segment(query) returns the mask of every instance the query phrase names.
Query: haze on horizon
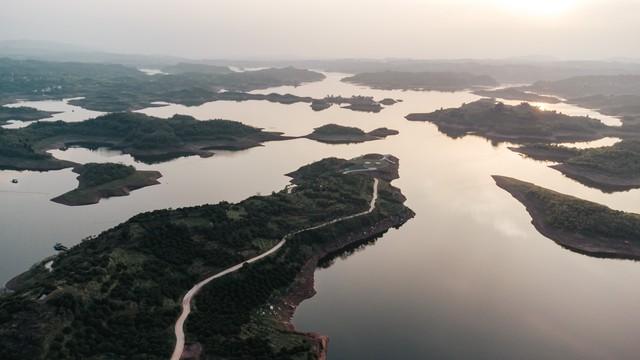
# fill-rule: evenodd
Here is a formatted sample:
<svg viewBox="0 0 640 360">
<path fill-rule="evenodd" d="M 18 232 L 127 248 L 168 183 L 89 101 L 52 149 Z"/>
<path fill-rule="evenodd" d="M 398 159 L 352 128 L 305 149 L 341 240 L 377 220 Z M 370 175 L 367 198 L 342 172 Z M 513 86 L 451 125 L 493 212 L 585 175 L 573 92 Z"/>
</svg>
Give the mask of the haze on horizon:
<svg viewBox="0 0 640 360">
<path fill-rule="evenodd" d="M 162 54 L 198 58 L 494 58 L 540 55 L 568 59 L 640 58 L 640 46 L 637 41 L 640 28 L 637 16 L 640 12 L 640 1 L 634 0 L 324 0 L 301 1 L 297 0 L 239 0 L 220 2 L 205 0 L 94 0 L 64 0 L 52 1 L 30 0 L 11 0 L 3 2 L 0 14 L 0 40 L 24 39 L 62 42 L 104 51 L 145 54 Z"/>
</svg>

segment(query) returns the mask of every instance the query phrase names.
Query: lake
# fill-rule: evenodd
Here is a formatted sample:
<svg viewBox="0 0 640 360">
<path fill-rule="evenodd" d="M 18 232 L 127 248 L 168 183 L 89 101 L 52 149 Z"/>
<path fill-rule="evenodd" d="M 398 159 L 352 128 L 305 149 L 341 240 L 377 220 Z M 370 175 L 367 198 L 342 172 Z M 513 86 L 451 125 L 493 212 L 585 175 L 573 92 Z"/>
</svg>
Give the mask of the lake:
<svg viewBox="0 0 640 360">
<path fill-rule="evenodd" d="M 75 149 L 52 151 L 56 157 L 79 162 L 120 162 L 162 172 L 161 185 L 136 190 L 130 196 L 104 200 L 95 206 L 67 207 L 48 200 L 76 187 L 75 175 L 70 169 L 45 173 L 0 171 L 0 282 L 5 281 L 52 253 L 55 242 L 71 245 L 122 222 L 139 212 L 225 201 L 235 202 L 257 193 L 264 194 L 284 188 L 290 179 L 283 175 L 303 165 L 330 156 L 349 158 L 368 153 L 390 153 L 400 158 L 400 179 L 393 182 L 408 197 L 407 204 L 417 216 L 398 230 L 391 230 L 375 243 L 316 272 L 316 296 L 300 304 L 293 321 L 299 330 L 329 335 L 329 359 L 518 358 L 523 359 L 633 359 L 640 351 L 640 289 L 633 285 L 640 276 L 640 262 L 595 259 L 563 249 L 536 231 L 523 205 L 495 185 L 490 175 L 505 175 L 622 210 L 640 213 L 640 190 L 608 194 L 584 186 L 547 167 L 551 163 L 529 160 L 507 149 L 508 144 L 495 145 L 479 137 L 448 138 L 430 124 L 404 120 L 406 114 L 459 106 L 480 98 L 464 91 L 454 93 L 374 90 L 340 82 L 342 75 L 330 73 L 325 81 L 294 87 L 273 88 L 262 91 L 321 97 L 328 95 L 370 95 L 380 99 L 388 97 L 404 100 L 374 115 L 334 107 L 314 113 L 307 104 L 284 105 L 258 101 L 209 103 L 195 107 L 172 105 L 141 110 L 147 114 L 166 118 L 180 112 L 202 119 L 225 118 L 289 135 L 304 135 L 327 122 L 359 127 L 367 131 L 384 126 L 401 131 L 399 135 L 383 140 L 354 145 L 327 145 L 305 139 L 277 142 L 240 152 L 219 152 L 211 158 L 188 157 L 157 165 L 138 164 L 131 157 L 115 151 Z M 595 112 L 565 104 L 544 106 L 572 114 L 599 117 Z M 608 139 L 581 147 L 614 143 L 616 139 Z M 53 116 L 64 120 L 78 111 Z"/>
</svg>

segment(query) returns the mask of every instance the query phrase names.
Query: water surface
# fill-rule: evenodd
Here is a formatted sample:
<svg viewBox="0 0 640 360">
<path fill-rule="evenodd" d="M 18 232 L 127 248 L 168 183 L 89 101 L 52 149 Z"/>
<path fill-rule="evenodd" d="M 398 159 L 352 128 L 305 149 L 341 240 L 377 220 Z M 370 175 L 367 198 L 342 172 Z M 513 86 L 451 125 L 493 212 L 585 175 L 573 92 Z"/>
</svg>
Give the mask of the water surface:
<svg viewBox="0 0 640 360">
<path fill-rule="evenodd" d="M 142 211 L 223 201 L 238 201 L 257 193 L 266 194 L 286 187 L 289 179 L 283 175 L 305 164 L 330 156 L 348 158 L 371 152 L 390 153 L 400 158 L 400 178 L 394 182 L 408 198 L 407 203 L 418 215 L 400 229 L 390 231 L 374 244 L 316 273 L 317 295 L 300 306 L 293 321 L 300 331 L 313 331 L 330 336 L 329 359 L 455 359 L 469 358 L 492 359 L 636 359 L 640 346 L 635 335 L 640 332 L 640 288 L 633 285 L 640 277 L 640 263 L 628 261 L 595 259 L 563 249 L 535 231 L 523 206 L 493 183 L 490 174 L 510 176 L 626 211 L 640 212 L 640 190 L 609 194 L 580 185 L 547 166 L 551 163 L 526 159 L 508 149 L 509 144 L 494 145 L 478 136 L 454 140 L 438 132 L 433 124 L 404 121 L 405 114 L 458 106 L 479 98 L 466 92 L 453 93 L 373 90 L 339 82 L 341 74 L 330 74 L 325 81 L 302 86 L 268 89 L 263 91 L 322 97 L 326 95 L 370 95 L 380 99 L 387 97 L 405 100 L 376 114 L 361 113 L 335 107 L 314 113 L 307 104 L 282 105 L 265 102 L 215 102 L 196 107 L 172 105 L 147 109 L 142 112 L 166 118 L 176 113 L 189 114 L 201 119 L 227 118 L 291 135 L 303 135 L 324 124 L 336 123 L 370 130 L 382 126 L 400 130 L 400 135 L 359 145 L 327 145 L 304 139 L 271 143 L 242 152 L 222 152 L 210 158 L 189 157 L 154 166 L 137 163 L 129 156 L 106 150 L 72 149 L 52 152 L 57 157 L 80 162 L 113 160 L 163 172 L 162 184 L 134 191 L 131 196 L 105 200 L 94 206 L 74 208 L 53 203 L 47 200 L 76 187 L 75 176 L 69 169 L 45 173 L 0 171 L 0 282 L 5 280 L 53 252 L 51 247 L 56 241 L 71 245 L 83 238 L 109 228 Z M 611 139 L 579 146 L 596 146 L 615 141 Z M 19 184 L 10 184 L 11 178 L 19 178 Z"/>
</svg>

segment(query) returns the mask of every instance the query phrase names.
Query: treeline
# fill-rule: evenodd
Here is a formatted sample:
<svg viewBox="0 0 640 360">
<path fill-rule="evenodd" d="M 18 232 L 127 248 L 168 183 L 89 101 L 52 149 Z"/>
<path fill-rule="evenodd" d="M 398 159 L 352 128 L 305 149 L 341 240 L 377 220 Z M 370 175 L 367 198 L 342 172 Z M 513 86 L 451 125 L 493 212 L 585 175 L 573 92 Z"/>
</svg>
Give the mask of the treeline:
<svg viewBox="0 0 640 360">
<path fill-rule="evenodd" d="M 136 170 L 133 166 L 129 166 L 121 164 L 111 163 L 88 163 L 83 165 L 78 169 L 80 186 L 82 188 L 98 186 L 112 181 L 125 178 L 134 174 Z"/>
</svg>

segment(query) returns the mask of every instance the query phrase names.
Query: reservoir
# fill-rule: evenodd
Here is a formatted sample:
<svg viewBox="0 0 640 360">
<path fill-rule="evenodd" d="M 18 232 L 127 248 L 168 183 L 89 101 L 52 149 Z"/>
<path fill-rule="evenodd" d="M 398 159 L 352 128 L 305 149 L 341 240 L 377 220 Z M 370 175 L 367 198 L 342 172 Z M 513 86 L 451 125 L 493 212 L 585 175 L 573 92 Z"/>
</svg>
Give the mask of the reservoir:
<svg viewBox="0 0 640 360">
<path fill-rule="evenodd" d="M 227 119 L 291 135 L 306 135 L 315 128 L 330 123 L 358 127 L 366 131 L 385 126 L 401 133 L 383 140 L 351 145 L 329 145 L 303 139 L 267 143 L 263 146 L 237 152 L 218 152 L 211 158 L 188 157 L 151 165 L 135 162 L 130 156 L 106 149 L 90 150 L 74 148 L 52 152 L 57 158 L 79 162 L 120 162 L 162 172 L 161 184 L 134 191 L 130 196 L 107 199 L 94 206 L 68 207 L 48 200 L 76 187 L 76 175 L 69 169 L 44 173 L 0 171 L 0 277 L 2 283 L 53 253 L 52 246 L 58 242 L 68 246 L 116 225 L 141 212 L 227 201 L 236 202 L 250 196 L 280 190 L 290 183 L 284 174 L 325 157 L 350 158 L 368 153 L 388 153 L 400 158 L 400 178 L 394 182 L 408 199 L 406 204 L 418 215 L 398 230 L 391 230 L 374 243 L 350 255 L 336 259 L 330 267 L 316 271 L 316 296 L 300 304 L 293 321 L 299 331 L 314 332 L 329 336 L 329 359 L 513 359 L 561 358 L 566 359 L 636 359 L 640 346 L 635 336 L 640 332 L 640 287 L 634 286 L 640 277 L 640 262 L 596 259 L 568 251 L 536 232 L 524 207 L 494 183 L 490 175 L 508 176 L 625 211 L 640 213 L 640 190 L 607 194 L 580 184 L 547 167 L 550 163 L 526 159 L 508 149 L 509 144 L 495 144 L 473 135 L 455 140 L 440 133 L 433 124 L 405 121 L 406 114 L 459 106 L 480 98 L 468 92 L 428 92 L 375 90 L 341 82 L 343 74 L 329 73 L 326 80 L 297 87 L 270 88 L 262 91 L 317 97 L 363 95 L 404 100 L 377 113 L 356 112 L 335 106 L 317 113 L 306 104 L 283 105 L 264 101 L 213 102 L 194 107 L 170 104 L 140 111 L 161 118 L 183 113 L 201 119 Z M 64 111 L 53 118 L 80 122 L 79 115 L 96 115 L 47 101 L 45 109 Z M 544 105 L 546 109 L 599 118 L 598 113 L 566 104 Z M 614 120 L 603 116 L 602 120 L 614 124 Z M 36 101 L 27 105 L 39 108 Z"/>
</svg>

